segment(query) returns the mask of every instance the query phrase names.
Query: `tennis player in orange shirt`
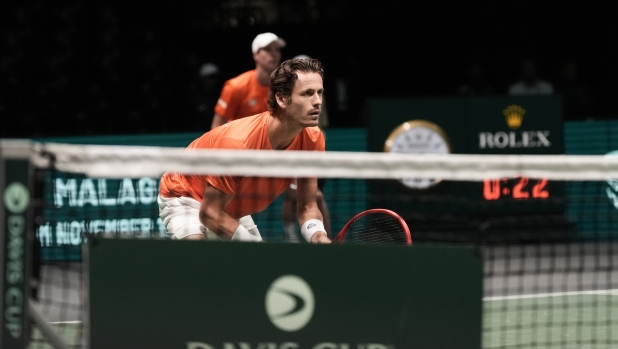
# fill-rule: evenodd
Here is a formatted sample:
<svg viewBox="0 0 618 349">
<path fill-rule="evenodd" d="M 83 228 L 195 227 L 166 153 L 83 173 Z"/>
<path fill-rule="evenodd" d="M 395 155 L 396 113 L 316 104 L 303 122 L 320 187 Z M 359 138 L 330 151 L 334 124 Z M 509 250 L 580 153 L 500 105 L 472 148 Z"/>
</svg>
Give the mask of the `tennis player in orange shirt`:
<svg viewBox="0 0 618 349">
<path fill-rule="evenodd" d="M 263 241 L 250 215 L 262 211 L 289 186 L 294 178 L 260 178 L 237 176 L 206 176 L 165 173 L 161 180 L 158 200 L 161 217 L 169 235 L 176 239 L 197 239 L 216 238 L 241 241 Z M 317 59 L 305 60 L 289 60 L 282 63 L 272 74 L 268 103 L 269 111 L 234 121 L 212 130 L 192 142 L 186 150 L 205 148 L 325 151 L 324 137 L 317 125 L 322 104 L 323 86 L 323 67 Z M 302 236 L 310 243 L 331 243 L 324 227 L 322 215 L 317 205 L 317 178 L 297 178 L 298 203 L 297 216 Z"/>
<path fill-rule="evenodd" d="M 214 115 L 211 127 L 213 129 L 227 122 L 259 113 L 265 111 L 265 107 L 269 98 L 269 90 L 271 74 L 279 65 L 281 61 L 281 50 L 286 44 L 284 40 L 272 33 L 266 32 L 256 36 L 252 43 L 252 48 L 253 58 L 255 62 L 255 69 L 246 72 L 226 81 L 220 95 L 214 110 Z"/>
</svg>

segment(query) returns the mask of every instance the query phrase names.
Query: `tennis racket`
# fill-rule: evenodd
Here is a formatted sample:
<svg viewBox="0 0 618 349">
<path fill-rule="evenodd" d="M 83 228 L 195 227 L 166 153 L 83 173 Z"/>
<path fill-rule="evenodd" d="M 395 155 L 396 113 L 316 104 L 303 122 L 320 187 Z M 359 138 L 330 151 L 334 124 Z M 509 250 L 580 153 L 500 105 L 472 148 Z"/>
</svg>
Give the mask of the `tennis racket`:
<svg viewBox="0 0 618 349">
<path fill-rule="evenodd" d="M 402 244 L 411 245 L 412 241 L 409 229 L 405 221 L 395 212 L 385 209 L 371 209 L 362 212 L 356 215 L 345 225 L 341 231 L 332 241 L 332 243 L 353 244 Z"/>
</svg>

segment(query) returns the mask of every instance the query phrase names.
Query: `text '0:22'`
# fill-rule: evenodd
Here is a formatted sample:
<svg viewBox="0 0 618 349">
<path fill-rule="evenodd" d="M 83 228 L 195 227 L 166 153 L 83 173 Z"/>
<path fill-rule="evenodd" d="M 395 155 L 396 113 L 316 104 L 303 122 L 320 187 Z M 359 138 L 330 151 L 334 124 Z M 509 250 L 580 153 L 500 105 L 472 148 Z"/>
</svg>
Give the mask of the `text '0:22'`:
<svg viewBox="0 0 618 349">
<path fill-rule="evenodd" d="M 526 177 L 517 177 L 519 178 L 507 179 L 484 179 L 483 196 L 485 200 L 497 200 L 503 197 L 508 197 L 519 200 L 534 199 L 547 199 L 550 195 L 546 188 L 547 183 L 547 179 L 530 179 Z"/>
</svg>

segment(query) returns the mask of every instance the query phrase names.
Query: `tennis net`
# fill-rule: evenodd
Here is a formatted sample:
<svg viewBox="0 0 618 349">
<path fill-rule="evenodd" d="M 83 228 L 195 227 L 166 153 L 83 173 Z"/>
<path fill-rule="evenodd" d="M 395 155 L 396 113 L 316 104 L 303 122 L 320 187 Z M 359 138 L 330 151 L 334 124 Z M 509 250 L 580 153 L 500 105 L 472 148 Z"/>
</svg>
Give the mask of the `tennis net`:
<svg viewBox="0 0 618 349">
<path fill-rule="evenodd" d="M 241 151 L 215 150 L 187 152 L 179 148 L 99 146 L 5 141 L 1 147 L 3 158 L 12 159 L 15 152 L 24 155 L 31 167 L 32 178 L 23 181 L 32 191 L 33 216 L 28 218 L 36 234 L 32 247 L 32 272 L 24 289 L 30 292 L 27 320 L 34 323 L 27 337 L 29 348 L 65 347 L 72 348 L 89 348 L 88 285 L 88 266 L 82 262 L 88 239 L 96 238 L 169 239 L 159 213 L 157 198 L 161 175 L 165 172 L 269 178 L 318 176 L 323 182 L 320 186 L 328 211 L 331 238 L 357 213 L 370 208 L 385 208 L 397 212 L 409 225 L 414 245 L 475 245 L 484 257 L 483 325 L 480 334 L 483 348 L 612 348 L 618 346 L 618 211 L 618 158 L 599 156 L 450 155 L 438 156 L 384 153 Z M 304 242 L 297 231 L 290 234 L 283 221 L 285 201 L 282 195 L 253 218 L 264 240 L 275 243 Z M 267 188 L 245 200 L 252 203 L 258 195 L 267 195 L 271 190 Z M 5 198 L 12 177 L 6 174 Z M 263 189 L 270 181 L 258 182 Z"/>
</svg>

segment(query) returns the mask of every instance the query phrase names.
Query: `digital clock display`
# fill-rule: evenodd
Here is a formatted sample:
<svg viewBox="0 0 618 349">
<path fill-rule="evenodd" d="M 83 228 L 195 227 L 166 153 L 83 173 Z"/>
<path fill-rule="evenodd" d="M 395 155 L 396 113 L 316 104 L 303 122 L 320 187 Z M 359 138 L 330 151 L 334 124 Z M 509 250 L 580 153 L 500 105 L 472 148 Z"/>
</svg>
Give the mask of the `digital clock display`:
<svg viewBox="0 0 618 349">
<path fill-rule="evenodd" d="M 544 200 L 550 198 L 550 192 L 547 186 L 548 182 L 547 179 L 530 179 L 526 177 L 519 177 L 515 178 L 491 179 L 484 180 L 483 187 L 483 198 L 488 201 L 498 200 L 504 198 L 509 198 L 517 200 Z"/>
</svg>

